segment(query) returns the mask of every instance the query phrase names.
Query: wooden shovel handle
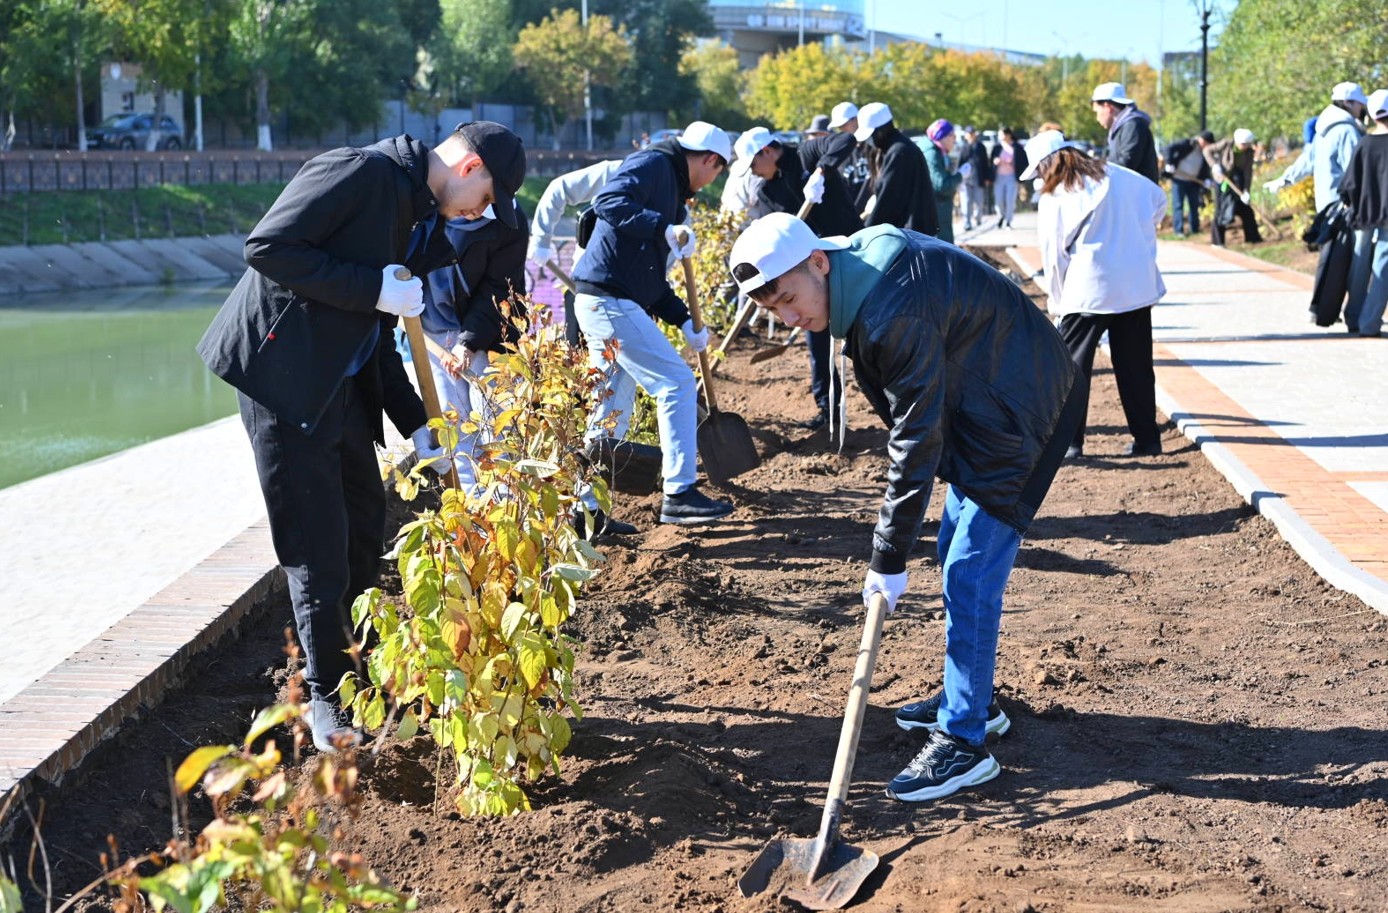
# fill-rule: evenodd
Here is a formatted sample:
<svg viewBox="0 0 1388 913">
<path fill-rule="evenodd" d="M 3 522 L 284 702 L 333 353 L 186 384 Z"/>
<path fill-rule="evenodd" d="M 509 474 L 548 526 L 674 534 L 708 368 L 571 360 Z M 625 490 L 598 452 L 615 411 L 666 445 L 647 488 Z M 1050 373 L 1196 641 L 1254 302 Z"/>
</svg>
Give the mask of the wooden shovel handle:
<svg viewBox="0 0 1388 913">
<path fill-rule="evenodd" d="M 572 279 L 559 265 L 554 259 L 546 261 L 546 266 L 560 281 L 571 293 L 577 294 L 576 287 Z"/>
<path fill-rule="evenodd" d="M 837 838 L 838 825 L 849 790 L 862 727 L 888 603 L 885 594 L 874 592 L 868 602 L 863 632 L 837 750 L 820 832 L 825 847 L 831 847 Z"/>
<path fill-rule="evenodd" d="M 685 279 L 687 303 L 693 328 L 696 334 L 703 329 L 703 322 L 698 299 L 694 269 L 691 258 L 685 257 L 681 260 Z M 707 349 L 698 353 L 700 368 L 703 379 L 705 396 L 709 413 L 713 414 L 719 411 L 713 386 L 713 377 Z"/>
<path fill-rule="evenodd" d="M 431 366 L 428 358 L 427 343 L 420 319 L 418 316 L 402 318 L 410 344 L 413 364 L 426 414 L 429 419 L 442 418 L 442 412 L 438 397 Z M 455 489 L 459 487 L 458 477 L 450 455 L 446 455 L 449 461 L 449 467 L 444 477 L 448 486 Z M 394 275 L 396 279 L 403 281 L 412 278 L 409 269 L 403 266 L 396 269 Z"/>
</svg>

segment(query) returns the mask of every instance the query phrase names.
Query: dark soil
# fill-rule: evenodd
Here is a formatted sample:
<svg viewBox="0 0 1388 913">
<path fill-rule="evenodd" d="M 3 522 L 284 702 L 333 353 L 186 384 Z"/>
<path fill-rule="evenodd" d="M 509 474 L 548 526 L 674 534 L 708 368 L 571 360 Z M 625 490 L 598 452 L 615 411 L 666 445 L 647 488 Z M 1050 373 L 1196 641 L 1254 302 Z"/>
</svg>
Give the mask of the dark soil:
<svg viewBox="0 0 1388 913">
<path fill-rule="evenodd" d="M 1127 439 L 1107 365 L 1096 374 L 1086 462 L 1064 466 L 1020 554 L 1008 592 L 998 667 L 998 700 L 1015 725 L 993 748 L 1004 770 L 997 780 L 933 804 L 905 805 L 886 798 L 882 788 L 924 741 L 895 727 L 892 710 L 940 685 L 943 625 L 933 541 L 942 495 L 937 490 L 903 605 L 887 623 L 842 837 L 882 857 L 853 908 L 865 911 L 1383 911 L 1388 900 L 1388 669 L 1384 648 L 1388 620 L 1320 580 L 1182 436 L 1168 429 L 1163 457 L 1135 460 L 1118 457 Z M 584 643 L 577 690 L 585 710 L 560 777 L 534 786 L 535 812 L 501 821 L 459 818 L 426 739 L 388 747 L 364 773 L 366 800 L 360 819 L 342 822 L 345 846 L 362 852 L 390 882 L 417 891 L 423 909 L 474 911 L 767 911 L 784 909 L 775 898 L 741 899 L 734 881 L 770 837 L 815 834 L 863 618 L 858 594 L 885 475 L 884 436 L 859 395 L 850 399 L 851 432 L 841 455 L 794 425 L 812 413 L 802 351 L 750 367 L 751 342 L 740 344 L 722 372 L 721 405 L 749 419 L 767 461 L 725 491 L 740 508 L 727 522 L 698 531 L 656 525 L 654 498 L 620 502 L 618 513 L 642 529 L 632 543 L 607 546 L 608 565 L 589 592 L 572 630 Z M 200 676 L 106 750 L 80 784 L 48 805 L 46 835 L 60 896 L 91 880 L 108 831 L 131 853 L 158 847 L 169 837 L 165 765 L 202 743 L 237 740 L 251 716 L 283 687 L 286 604 L 276 604 L 237 641 L 207 657 Z"/>
</svg>

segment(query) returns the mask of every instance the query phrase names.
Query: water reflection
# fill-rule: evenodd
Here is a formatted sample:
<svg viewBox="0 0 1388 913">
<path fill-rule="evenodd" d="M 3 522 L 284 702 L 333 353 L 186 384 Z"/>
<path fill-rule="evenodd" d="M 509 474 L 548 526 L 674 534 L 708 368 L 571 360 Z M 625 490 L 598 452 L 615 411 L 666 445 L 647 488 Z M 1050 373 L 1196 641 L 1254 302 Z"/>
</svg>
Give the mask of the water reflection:
<svg viewBox="0 0 1388 913">
<path fill-rule="evenodd" d="M 0 298 L 0 488 L 196 426 L 236 412 L 233 391 L 207 371 L 193 348 L 231 287 L 225 283 L 154 288 L 129 288 Z"/>
</svg>

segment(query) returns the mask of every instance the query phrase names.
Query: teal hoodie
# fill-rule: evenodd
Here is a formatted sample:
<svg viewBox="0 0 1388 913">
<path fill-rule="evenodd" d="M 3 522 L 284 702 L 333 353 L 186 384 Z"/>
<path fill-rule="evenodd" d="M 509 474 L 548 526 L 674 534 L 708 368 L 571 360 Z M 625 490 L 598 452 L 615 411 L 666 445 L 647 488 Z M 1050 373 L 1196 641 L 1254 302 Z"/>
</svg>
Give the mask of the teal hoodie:
<svg viewBox="0 0 1388 913">
<path fill-rule="evenodd" d="M 883 278 L 890 267 L 907 246 L 908 242 L 901 229 L 890 225 L 879 225 L 857 232 L 850 237 L 850 245 L 847 249 L 826 251 L 830 262 L 829 285 L 829 330 L 834 338 L 845 339 L 855 320 L 864 300 Z"/>
</svg>

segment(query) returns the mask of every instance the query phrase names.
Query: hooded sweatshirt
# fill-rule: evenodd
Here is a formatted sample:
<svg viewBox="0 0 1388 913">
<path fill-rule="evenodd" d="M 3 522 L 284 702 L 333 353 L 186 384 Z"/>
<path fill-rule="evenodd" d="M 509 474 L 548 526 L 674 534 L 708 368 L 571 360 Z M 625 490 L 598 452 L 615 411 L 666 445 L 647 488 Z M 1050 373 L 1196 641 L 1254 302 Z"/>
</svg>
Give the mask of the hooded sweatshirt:
<svg viewBox="0 0 1388 913">
<path fill-rule="evenodd" d="M 1121 112 L 1110 127 L 1108 135 L 1109 150 L 1108 160 L 1138 173 L 1154 183 L 1160 180 L 1156 147 L 1151 130 L 1151 119 L 1148 114 L 1138 109 L 1136 105 L 1130 105 Z"/>
<path fill-rule="evenodd" d="M 1316 210 L 1320 211 L 1338 198 L 1340 184 L 1355 150 L 1363 134 L 1362 126 L 1351 114 L 1339 106 L 1333 104 L 1326 107 L 1317 118 L 1314 137 L 1283 175 L 1282 180 L 1285 184 L 1291 184 L 1313 175 Z"/>
</svg>

